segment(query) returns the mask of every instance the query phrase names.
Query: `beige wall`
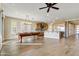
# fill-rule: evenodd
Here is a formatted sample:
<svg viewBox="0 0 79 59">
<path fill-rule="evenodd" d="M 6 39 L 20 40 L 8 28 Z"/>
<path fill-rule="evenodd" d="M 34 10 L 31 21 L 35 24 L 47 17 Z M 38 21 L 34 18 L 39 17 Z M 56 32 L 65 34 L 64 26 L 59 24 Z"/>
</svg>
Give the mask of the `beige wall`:
<svg viewBox="0 0 79 59">
<path fill-rule="evenodd" d="M 10 19 L 7 17 L 5 17 L 4 22 L 4 39 L 7 39 L 9 37 L 10 33 Z"/>
</svg>

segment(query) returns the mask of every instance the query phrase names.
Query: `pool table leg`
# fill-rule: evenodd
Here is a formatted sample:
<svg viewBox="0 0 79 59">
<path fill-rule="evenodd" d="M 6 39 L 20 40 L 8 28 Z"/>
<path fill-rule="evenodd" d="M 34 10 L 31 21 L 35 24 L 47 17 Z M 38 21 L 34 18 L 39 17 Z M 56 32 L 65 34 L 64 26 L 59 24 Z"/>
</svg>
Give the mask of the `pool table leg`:
<svg viewBox="0 0 79 59">
<path fill-rule="evenodd" d="M 20 38 L 20 43 L 22 43 L 22 35 Z"/>
</svg>

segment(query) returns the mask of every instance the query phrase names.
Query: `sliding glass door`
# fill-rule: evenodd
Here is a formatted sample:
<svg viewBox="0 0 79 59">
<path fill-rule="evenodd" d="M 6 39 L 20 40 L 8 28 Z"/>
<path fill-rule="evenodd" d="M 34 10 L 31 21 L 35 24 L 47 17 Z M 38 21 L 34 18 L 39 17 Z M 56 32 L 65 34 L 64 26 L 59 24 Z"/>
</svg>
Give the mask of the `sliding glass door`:
<svg viewBox="0 0 79 59">
<path fill-rule="evenodd" d="M 13 38 L 18 38 L 18 33 L 20 33 L 32 31 L 32 23 L 28 22 L 15 20 L 11 20 L 11 28 L 10 26 L 11 30 L 10 37 Z"/>
<path fill-rule="evenodd" d="M 79 34 L 79 25 L 77 25 L 76 28 L 76 34 Z"/>
<path fill-rule="evenodd" d="M 76 31 L 75 36 L 76 34 L 76 39 L 79 39 L 79 25 L 76 25 Z"/>
</svg>

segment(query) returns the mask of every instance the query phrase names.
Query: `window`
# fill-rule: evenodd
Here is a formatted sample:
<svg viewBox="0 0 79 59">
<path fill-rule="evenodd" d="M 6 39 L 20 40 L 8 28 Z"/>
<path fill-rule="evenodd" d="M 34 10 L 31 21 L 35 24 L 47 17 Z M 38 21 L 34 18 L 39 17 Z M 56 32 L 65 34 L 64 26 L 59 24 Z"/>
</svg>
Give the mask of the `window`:
<svg viewBox="0 0 79 59">
<path fill-rule="evenodd" d="M 65 31 L 65 27 L 61 26 L 59 26 L 57 27 L 58 31 Z"/>
<path fill-rule="evenodd" d="M 76 28 L 76 33 L 79 33 L 79 25 L 77 25 Z"/>
<path fill-rule="evenodd" d="M 32 31 L 32 23 L 30 22 L 25 21 L 23 20 L 24 21 L 20 20 L 22 21 L 18 20 L 20 21 L 16 20 L 11 20 L 11 34 L 12 38 L 14 35 L 16 37 L 17 34 L 23 32 L 27 32 Z"/>
</svg>

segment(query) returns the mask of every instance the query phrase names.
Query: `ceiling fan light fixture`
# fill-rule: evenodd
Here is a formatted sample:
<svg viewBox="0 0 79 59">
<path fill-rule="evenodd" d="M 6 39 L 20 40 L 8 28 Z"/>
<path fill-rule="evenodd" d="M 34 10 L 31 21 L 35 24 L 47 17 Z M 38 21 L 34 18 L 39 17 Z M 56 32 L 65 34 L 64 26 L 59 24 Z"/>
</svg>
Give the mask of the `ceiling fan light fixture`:
<svg viewBox="0 0 79 59">
<path fill-rule="evenodd" d="M 48 6 L 40 8 L 39 7 L 40 11 L 42 9 L 48 8 L 47 10 L 47 14 L 50 10 L 50 8 L 54 9 L 59 10 L 59 8 L 54 6 L 55 5 L 58 3 L 44 3 Z"/>
</svg>

